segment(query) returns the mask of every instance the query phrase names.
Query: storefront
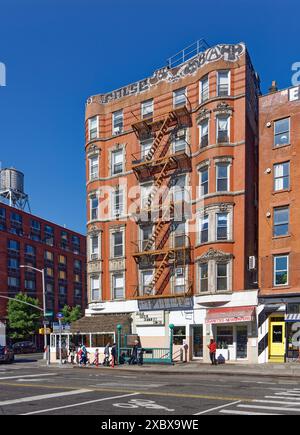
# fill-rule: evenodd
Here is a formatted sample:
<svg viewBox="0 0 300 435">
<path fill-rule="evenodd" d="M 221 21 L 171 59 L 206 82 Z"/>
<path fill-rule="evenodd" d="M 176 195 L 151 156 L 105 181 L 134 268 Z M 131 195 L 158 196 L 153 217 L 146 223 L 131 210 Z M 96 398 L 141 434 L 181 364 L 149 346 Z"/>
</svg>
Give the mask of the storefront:
<svg viewBox="0 0 300 435">
<path fill-rule="evenodd" d="M 256 348 L 257 343 L 256 334 L 256 309 L 252 306 L 247 307 L 241 307 L 223 308 L 209 309 L 206 318 L 206 325 L 210 325 L 212 335 L 217 343 L 217 358 L 221 356 L 226 361 L 242 361 L 249 362 L 249 360 L 253 361 L 253 348 Z"/>
</svg>

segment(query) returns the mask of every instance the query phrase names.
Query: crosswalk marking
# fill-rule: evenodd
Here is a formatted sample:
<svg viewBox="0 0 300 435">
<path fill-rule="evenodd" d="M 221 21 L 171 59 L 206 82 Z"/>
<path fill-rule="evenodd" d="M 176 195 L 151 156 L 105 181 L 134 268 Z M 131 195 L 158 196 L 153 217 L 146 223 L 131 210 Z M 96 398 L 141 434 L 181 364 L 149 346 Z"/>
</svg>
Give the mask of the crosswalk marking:
<svg viewBox="0 0 300 435">
<path fill-rule="evenodd" d="M 281 407 L 277 407 L 269 406 L 271 407 L 266 406 L 248 405 L 238 405 L 238 407 L 243 408 L 256 409 L 260 409 L 274 411 L 283 411 L 296 412 L 300 413 L 300 408 L 291 408 L 287 407 L 283 408 Z"/>
<path fill-rule="evenodd" d="M 0 380 L 9 380 L 22 378 L 33 378 L 42 377 L 57 376 L 57 373 L 49 373 L 45 374 L 44 372 L 44 374 L 26 375 L 12 376 L 4 377 L 0 377 Z"/>
<path fill-rule="evenodd" d="M 234 410 L 223 410 L 219 413 L 230 415 L 259 415 L 263 416 L 272 415 L 278 416 L 283 414 L 268 413 L 250 412 Z"/>
</svg>

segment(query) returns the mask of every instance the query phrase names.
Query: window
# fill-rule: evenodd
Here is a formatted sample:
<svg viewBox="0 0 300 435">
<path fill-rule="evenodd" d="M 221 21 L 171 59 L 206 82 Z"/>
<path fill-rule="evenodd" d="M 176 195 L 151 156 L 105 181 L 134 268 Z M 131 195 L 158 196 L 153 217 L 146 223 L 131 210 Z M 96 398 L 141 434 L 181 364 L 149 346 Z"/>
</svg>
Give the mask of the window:
<svg viewBox="0 0 300 435">
<path fill-rule="evenodd" d="M 100 278 L 98 277 L 91 277 L 91 300 L 94 301 L 100 300 Z"/>
<path fill-rule="evenodd" d="M 122 173 L 123 171 L 123 150 L 117 150 L 119 151 L 114 151 L 112 154 L 112 175 L 116 175 Z"/>
<path fill-rule="evenodd" d="M 204 264 L 200 264 L 199 268 L 200 280 L 200 291 L 201 293 L 208 292 L 208 264 L 206 263 Z"/>
<path fill-rule="evenodd" d="M 174 90 L 173 97 L 173 103 L 175 108 L 179 106 L 182 106 L 186 104 L 186 88 L 181 88 L 175 91 Z"/>
<path fill-rule="evenodd" d="M 82 269 L 82 265 L 81 261 L 76 259 L 75 261 L 74 259 L 74 270 L 79 271 L 83 270 Z"/>
<path fill-rule="evenodd" d="M 25 289 L 28 290 L 35 291 L 36 289 L 36 282 L 33 280 L 25 280 L 24 285 L 25 283 Z"/>
<path fill-rule="evenodd" d="M 62 265 L 66 265 L 66 263 L 67 261 L 65 256 L 61 255 L 59 255 L 59 264 Z"/>
<path fill-rule="evenodd" d="M 94 236 L 91 236 L 90 239 L 90 244 L 91 260 L 94 260 L 99 258 L 99 240 L 98 235 Z"/>
<path fill-rule="evenodd" d="M 208 215 L 204 215 L 200 220 L 200 243 L 206 243 L 208 242 L 209 224 L 209 217 Z"/>
<path fill-rule="evenodd" d="M 116 189 L 113 193 L 113 216 L 116 217 L 122 215 L 124 212 L 124 199 L 123 190 L 118 188 L 116 188 Z"/>
<path fill-rule="evenodd" d="M 15 288 L 19 288 L 20 286 L 20 279 L 16 277 L 10 277 L 9 275 L 8 280 L 8 287 Z"/>
<path fill-rule="evenodd" d="M 113 134 L 115 135 L 119 134 L 123 132 L 123 110 L 120 110 L 113 113 Z"/>
<path fill-rule="evenodd" d="M 153 115 L 154 110 L 153 109 L 153 99 L 149 99 L 141 103 L 141 112 L 142 118 L 146 118 L 154 116 Z"/>
<path fill-rule="evenodd" d="M 151 138 L 141 141 L 141 155 L 142 159 L 145 159 L 147 156 L 153 144 L 153 140 L 154 139 Z"/>
<path fill-rule="evenodd" d="M 209 170 L 207 166 L 200 170 L 200 196 L 202 197 L 208 194 L 209 192 Z"/>
<path fill-rule="evenodd" d="M 150 246 L 149 241 L 149 240 L 152 235 L 153 231 L 153 227 L 152 225 L 149 225 L 141 227 L 141 249 L 144 250 L 145 250 L 147 246 Z"/>
<path fill-rule="evenodd" d="M 125 296 L 125 281 L 124 274 L 114 274 L 113 277 L 113 299 L 123 299 Z"/>
<path fill-rule="evenodd" d="M 54 272 L 53 268 L 47 267 L 46 270 L 46 276 L 52 278 L 54 276 Z"/>
<path fill-rule="evenodd" d="M 15 258 L 8 258 L 8 267 L 9 269 L 18 270 L 19 268 L 19 260 Z"/>
<path fill-rule="evenodd" d="M 274 147 L 291 144 L 290 143 L 290 118 L 286 118 L 281 120 L 275 121 L 274 126 Z"/>
<path fill-rule="evenodd" d="M 66 272 L 64 270 L 60 270 L 59 273 L 59 279 L 62 280 L 66 280 Z"/>
<path fill-rule="evenodd" d="M 216 184 L 217 192 L 228 192 L 229 190 L 229 169 L 230 165 L 227 163 L 218 163 L 216 166 L 216 173 L 217 177 Z"/>
<path fill-rule="evenodd" d="M 90 165 L 89 164 L 90 174 L 90 180 L 94 180 L 98 178 L 99 174 L 99 161 L 98 156 L 94 156 L 89 159 Z"/>
<path fill-rule="evenodd" d="M 177 131 L 173 144 L 174 153 L 181 152 L 185 151 L 187 143 L 186 142 L 186 130 L 184 129 L 180 129 L 182 130 Z"/>
<path fill-rule="evenodd" d="M 186 246 L 186 223 L 184 222 L 178 222 L 178 220 L 175 224 L 174 237 L 174 246 L 175 248 L 182 247 Z"/>
<path fill-rule="evenodd" d="M 99 202 L 98 204 L 98 199 L 95 195 L 94 197 L 92 197 L 90 201 L 91 201 L 91 220 L 95 220 L 98 219 L 98 208 Z"/>
<path fill-rule="evenodd" d="M 25 245 L 25 254 L 29 256 L 33 256 L 34 257 L 36 255 L 36 251 L 35 247 L 34 247 L 30 245 Z"/>
<path fill-rule="evenodd" d="M 20 251 L 20 243 L 14 240 L 8 240 L 8 246 L 7 246 L 9 250 L 14 251 Z"/>
<path fill-rule="evenodd" d="M 15 224 L 22 224 L 22 216 L 14 212 L 12 212 L 11 215 L 11 222 Z"/>
<path fill-rule="evenodd" d="M 174 345 L 183 345 L 186 339 L 186 327 L 184 326 L 175 326 L 173 332 L 173 341 Z"/>
<path fill-rule="evenodd" d="M 228 264 L 218 263 L 216 264 L 217 278 L 217 291 L 224 291 L 228 290 Z"/>
<path fill-rule="evenodd" d="M 229 71 L 219 71 L 218 74 L 218 96 L 229 96 L 230 92 L 230 83 L 229 77 L 230 79 L 230 75 Z"/>
<path fill-rule="evenodd" d="M 228 214 L 226 213 L 218 213 L 216 216 L 216 227 L 217 229 L 216 240 L 220 241 L 227 240 L 228 240 Z"/>
<path fill-rule="evenodd" d="M 233 326 L 225 326 L 221 325 L 223 326 L 217 326 L 217 335 L 216 333 L 217 339 L 216 337 L 217 345 L 218 349 L 228 349 L 228 346 L 232 346 L 234 342 L 233 331 Z"/>
<path fill-rule="evenodd" d="M 286 163 L 282 163 L 274 165 L 274 190 L 276 191 L 285 190 L 289 189 L 290 185 L 290 162 L 284 162 Z"/>
<path fill-rule="evenodd" d="M 276 237 L 285 236 L 289 234 L 289 207 L 280 207 L 278 208 L 274 208 L 274 212 L 273 231 L 273 236 Z"/>
<path fill-rule="evenodd" d="M 185 293 L 185 271 L 183 267 L 181 267 L 175 269 L 174 291 L 175 294 L 181 294 Z"/>
<path fill-rule="evenodd" d="M 179 176 L 174 179 L 173 194 L 175 203 L 176 202 L 181 202 L 185 200 L 185 190 L 186 180 L 186 176 Z"/>
<path fill-rule="evenodd" d="M 54 256 L 54 254 L 53 253 L 49 251 L 45 251 L 44 255 L 44 259 L 47 261 L 53 262 Z"/>
<path fill-rule="evenodd" d="M 217 119 L 217 143 L 228 143 L 229 141 L 229 119 L 231 119 L 227 116 L 218 116 Z"/>
<path fill-rule="evenodd" d="M 275 286 L 279 286 L 288 285 L 289 279 L 289 275 L 288 271 L 289 265 L 289 256 L 287 255 L 282 255 L 280 256 L 275 256 L 274 259 L 274 284 Z"/>
<path fill-rule="evenodd" d="M 6 216 L 6 210 L 4 208 L 0 208 L 0 219 L 5 220 Z"/>
<path fill-rule="evenodd" d="M 52 246 L 54 245 L 54 228 L 48 225 L 46 225 L 44 229 L 44 231 L 45 235 L 44 240 L 47 245 Z"/>
<path fill-rule="evenodd" d="M 209 144 L 209 120 L 204 120 L 200 125 L 200 147 L 203 148 L 207 147 Z"/>
<path fill-rule="evenodd" d="M 64 285 L 59 285 L 59 295 L 62 296 L 67 296 L 67 287 Z"/>
<path fill-rule="evenodd" d="M 96 116 L 94 117 L 89 119 L 88 122 L 89 136 L 89 140 L 94 140 L 92 139 L 98 138 L 98 117 Z"/>
<path fill-rule="evenodd" d="M 152 270 L 150 271 L 143 271 L 141 275 L 142 293 L 141 295 L 147 295 L 152 293 L 153 291 L 151 284 L 152 284 L 153 276 L 153 272 Z"/>
<path fill-rule="evenodd" d="M 42 230 L 41 229 L 41 225 L 40 222 L 35 220 L 31 220 L 31 229 L 38 231 Z"/>
<path fill-rule="evenodd" d="M 207 74 L 200 82 L 200 103 L 202 103 L 208 100 L 209 98 L 209 79 Z"/>
<path fill-rule="evenodd" d="M 116 231 L 118 232 L 114 232 L 112 236 L 113 236 L 113 257 L 116 258 L 121 257 L 124 255 L 123 252 L 123 232 L 121 231 Z"/>
</svg>

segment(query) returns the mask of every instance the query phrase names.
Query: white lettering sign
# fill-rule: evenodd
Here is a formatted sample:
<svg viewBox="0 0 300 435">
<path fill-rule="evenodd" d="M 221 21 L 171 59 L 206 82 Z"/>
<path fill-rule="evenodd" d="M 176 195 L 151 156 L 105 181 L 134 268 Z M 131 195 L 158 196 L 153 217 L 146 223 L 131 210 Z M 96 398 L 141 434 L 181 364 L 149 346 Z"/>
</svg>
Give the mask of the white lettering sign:
<svg viewBox="0 0 300 435">
<path fill-rule="evenodd" d="M 300 86 L 299 86 L 289 89 L 289 101 L 296 101 L 300 100 Z"/>
</svg>

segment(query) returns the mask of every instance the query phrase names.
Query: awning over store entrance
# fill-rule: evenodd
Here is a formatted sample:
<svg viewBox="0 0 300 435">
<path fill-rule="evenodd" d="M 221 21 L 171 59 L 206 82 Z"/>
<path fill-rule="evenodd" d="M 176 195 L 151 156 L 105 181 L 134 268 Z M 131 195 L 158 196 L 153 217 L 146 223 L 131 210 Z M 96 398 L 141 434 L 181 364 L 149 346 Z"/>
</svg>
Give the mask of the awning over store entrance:
<svg viewBox="0 0 300 435">
<path fill-rule="evenodd" d="M 255 320 L 255 307 L 251 306 L 252 307 L 244 307 L 222 308 L 212 309 L 208 310 L 206 318 L 206 324 L 219 324 L 230 323 L 247 322 L 251 322 Z"/>
<path fill-rule="evenodd" d="M 289 314 L 285 315 L 285 321 L 288 322 L 300 322 L 300 314 Z"/>
</svg>

